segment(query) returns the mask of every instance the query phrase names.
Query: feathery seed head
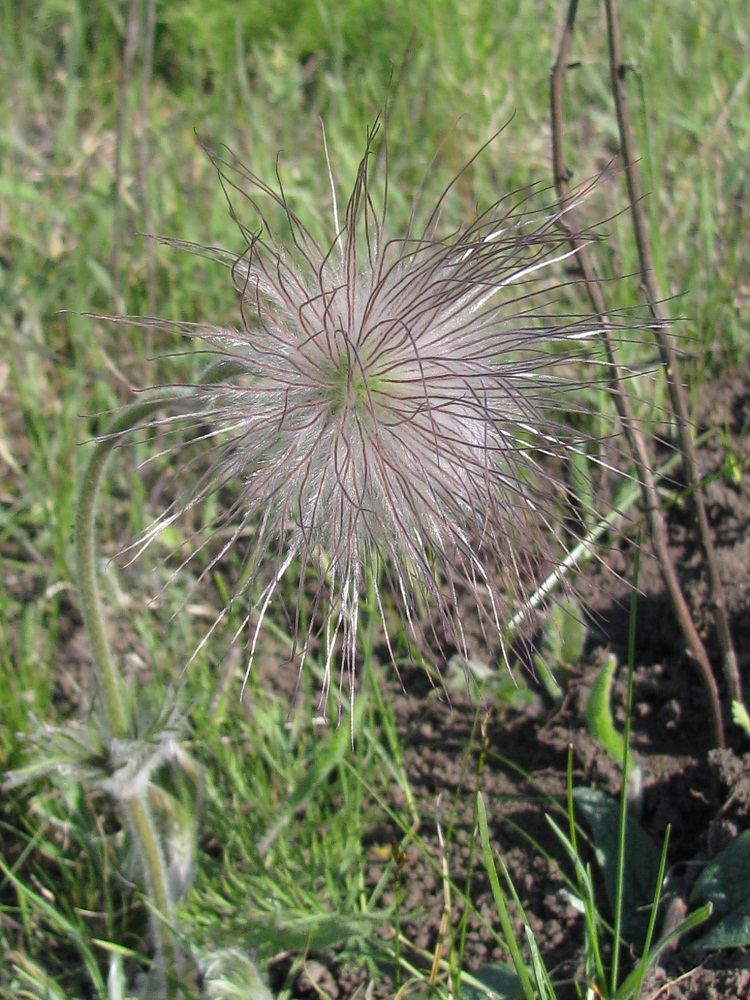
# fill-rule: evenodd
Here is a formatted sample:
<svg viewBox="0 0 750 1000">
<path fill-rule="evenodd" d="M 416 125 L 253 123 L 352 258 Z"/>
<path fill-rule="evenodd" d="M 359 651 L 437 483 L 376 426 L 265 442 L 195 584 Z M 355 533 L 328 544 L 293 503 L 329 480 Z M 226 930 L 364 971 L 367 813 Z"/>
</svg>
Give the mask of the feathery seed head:
<svg viewBox="0 0 750 1000">
<path fill-rule="evenodd" d="M 281 186 L 275 192 L 237 162 L 216 161 L 223 185 L 246 197 L 260 226 L 251 231 L 229 207 L 248 245 L 236 261 L 221 251 L 208 251 L 231 268 L 244 319 L 239 329 L 209 328 L 196 331 L 209 353 L 227 362 L 228 378 L 194 388 L 214 429 L 226 440 L 210 472 L 154 530 L 228 483 L 236 485 L 236 501 L 220 517 L 229 537 L 218 556 L 251 537 L 242 593 L 255 595 L 244 624 L 251 623 L 250 664 L 264 616 L 286 573 L 299 573 L 299 595 L 310 569 L 318 575 L 311 625 L 295 638 L 302 661 L 314 629 L 323 628 L 327 683 L 335 654 L 351 679 L 356 661 L 359 604 L 370 583 L 388 636 L 384 595 L 388 591 L 412 632 L 426 599 L 434 608 L 448 642 L 466 655 L 466 641 L 460 608 L 470 596 L 481 629 L 501 639 L 510 612 L 533 584 L 542 558 L 552 484 L 533 456 L 565 447 L 544 409 L 556 393 L 555 367 L 564 355 L 547 350 L 553 341 L 573 342 L 591 331 L 575 320 L 541 321 L 535 304 L 541 270 L 568 255 L 553 212 L 532 210 L 525 195 L 502 200 L 450 235 L 440 236 L 440 216 L 455 181 L 446 189 L 423 230 L 398 237 L 388 234 L 385 207 L 378 213 L 371 198 L 369 163 L 377 129 L 371 131 L 341 228 L 334 199 L 334 231 L 330 245 L 322 246 L 294 213 Z M 259 198 L 270 198 L 284 213 L 289 237 L 277 238 Z M 269 559 L 274 567 L 270 577 L 261 568 Z"/>
</svg>

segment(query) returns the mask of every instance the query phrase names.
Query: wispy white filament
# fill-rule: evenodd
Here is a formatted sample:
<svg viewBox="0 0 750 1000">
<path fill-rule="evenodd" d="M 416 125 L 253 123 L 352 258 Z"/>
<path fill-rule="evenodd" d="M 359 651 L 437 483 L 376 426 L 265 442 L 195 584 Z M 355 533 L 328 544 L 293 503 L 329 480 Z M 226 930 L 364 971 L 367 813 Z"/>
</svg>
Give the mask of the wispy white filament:
<svg viewBox="0 0 750 1000">
<path fill-rule="evenodd" d="M 310 600 L 309 624 L 301 635 L 299 607 L 288 608 L 300 661 L 320 636 L 327 691 L 336 661 L 352 679 L 357 659 L 360 603 L 372 583 L 389 650 L 392 604 L 408 630 L 418 633 L 424 605 L 431 606 L 445 644 L 467 656 L 467 631 L 482 630 L 502 647 L 505 624 L 535 583 L 549 552 L 544 543 L 557 484 L 539 466 L 536 455 L 565 451 L 556 424 L 544 413 L 560 381 L 554 372 L 568 352 L 548 350 L 553 342 L 573 343 L 595 335 L 590 325 L 565 318 L 558 322 L 541 319 L 534 304 L 538 273 L 571 257 L 553 212 L 532 211 L 524 196 L 501 200 L 448 238 L 435 231 L 450 185 L 420 235 L 390 236 L 384 212 L 375 211 L 369 184 L 373 129 L 341 225 L 329 150 L 324 145 L 334 206 L 331 242 L 322 246 L 295 215 L 282 189 L 275 191 L 233 159 L 216 161 L 247 250 L 235 261 L 226 252 L 192 248 L 230 267 L 240 299 L 242 322 L 235 328 L 185 328 L 213 355 L 233 362 L 233 377 L 194 390 L 222 447 L 210 470 L 155 527 L 155 532 L 208 495 L 231 486 L 236 499 L 218 517 L 230 533 L 214 563 L 233 546 L 245 545 L 243 581 L 234 600 L 249 600 L 242 627 L 250 626 L 249 671 L 266 615 L 288 573 L 297 575 L 297 600 Z M 263 198 L 283 209 L 290 237 L 282 242 L 269 222 Z M 246 225 L 232 199 L 241 194 L 251 217 Z M 311 573 L 317 582 L 311 595 L 305 588 Z M 465 620 L 469 605 L 477 621 Z"/>
</svg>

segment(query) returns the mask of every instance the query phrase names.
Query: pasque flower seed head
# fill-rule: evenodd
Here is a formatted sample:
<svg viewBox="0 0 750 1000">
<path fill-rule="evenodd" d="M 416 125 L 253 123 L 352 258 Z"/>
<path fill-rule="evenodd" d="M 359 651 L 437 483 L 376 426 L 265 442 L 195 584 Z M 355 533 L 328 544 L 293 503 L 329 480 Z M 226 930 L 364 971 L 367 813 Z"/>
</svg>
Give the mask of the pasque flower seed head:
<svg viewBox="0 0 750 1000">
<path fill-rule="evenodd" d="M 231 212 L 248 244 L 240 258 L 194 246 L 230 267 L 240 300 L 242 325 L 192 329 L 212 355 L 226 363 L 228 377 L 193 388 L 221 449 L 208 474 L 155 526 L 149 538 L 188 507 L 230 484 L 237 498 L 219 517 L 227 535 L 216 562 L 234 545 L 250 546 L 239 596 L 253 595 L 244 625 L 251 623 L 250 664 L 267 610 L 286 574 L 295 573 L 298 597 L 309 593 L 311 570 L 315 581 L 309 624 L 301 626 L 298 610 L 291 609 L 297 652 L 302 660 L 314 634 L 323 634 L 327 685 L 335 656 L 351 679 L 357 658 L 359 607 L 370 587 L 388 636 L 386 594 L 411 631 L 418 631 L 428 605 L 445 641 L 466 655 L 465 608 L 473 606 L 477 625 L 501 641 L 511 608 L 522 602 L 549 550 L 544 541 L 554 485 L 538 461 L 538 455 L 566 448 L 547 409 L 561 386 L 554 371 L 570 352 L 549 350 L 555 341 L 572 344 L 595 331 L 573 319 L 542 320 L 537 303 L 543 269 L 569 256 L 553 210 L 533 210 L 527 194 L 501 200 L 446 237 L 440 234 L 441 216 L 456 181 L 447 187 L 424 227 L 398 236 L 389 232 L 385 207 L 376 211 L 370 178 L 376 129 L 371 130 L 341 225 L 335 205 L 331 243 L 323 246 L 295 214 L 281 186 L 274 191 L 235 160 L 216 160 L 225 189 L 242 195 L 255 218 L 243 222 L 231 197 Z M 263 199 L 283 210 L 285 238 L 276 235 Z"/>
</svg>

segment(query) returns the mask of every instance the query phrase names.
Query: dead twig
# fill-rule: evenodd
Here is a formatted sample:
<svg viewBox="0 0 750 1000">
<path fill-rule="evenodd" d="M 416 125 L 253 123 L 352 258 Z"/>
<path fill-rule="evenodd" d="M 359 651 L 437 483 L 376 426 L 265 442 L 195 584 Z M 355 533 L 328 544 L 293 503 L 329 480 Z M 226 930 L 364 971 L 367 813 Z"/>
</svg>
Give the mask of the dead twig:
<svg viewBox="0 0 750 1000">
<path fill-rule="evenodd" d="M 123 312 L 121 292 L 121 246 L 122 236 L 124 147 L 128 121 L 128 93 L 138 46 L 140 27 L 140 7 L 139 0 L 129 0 L 128 11 L 122 60 L 118 99 L 118 113 L 115 152 L 115 183 L 113 213 L 113 246 L 111 266 L 115 312 Z"/>
<path fill-rule="evenodd" d="M 139 180 L 140 194 L 143 216 L 143 229 L 146 234 L 152 233 L 148 180 L 149 162 L 148 136 L 149 132 L 149 86 L 152 72 L 155 34 L 155 0 L 148 0 L 147 7 L 140 103 Z M 154 315 L 156 307 L 156 265 L 153 240 L 146 240 L 148 304 L 149 315 Z M 149 328 L 147 337 L 146 352 L 149 357 L 153 353 L 152 332 Z"/>
<path fill-rule="evenodd" d="M 668 548 L 667 532 L 645 440 L 634 415 L 602 290 L 586 242 L 580 238 L 573 225 L 571 211 L 570 174 L 565 165 L 562 145 L 563 127 L 562 96 L 579 0 L 570 0 L 565 21 L 560 32 L 555 59 L 551 74 L 550 96 L 554 182 L 562 214 L 560 224 L 572 249 L 576 250 L 588 295 L 602 327 L 602 335 L 608 362 L 610 384 L 617 409 L 636 467 L 653 548 L 682 633 L 696 666 L 708 700 L 713 742 L 720 747 L 724 746 L 724 734 L 719 693 L 707 654 L 690 615 Z"/>
<path fill-rule="evenodd" d="M 644 208 L 638 159 L 628 110 L 626 80 L 627 68 L 622 55 L 618 14 L 615 0 L 605 0 L 612 90 L 617 117 L 621 148 L 643 288 L 655 324 L 654 332 L 675 418 L 686 486 L 690 492 L 691 503 L 709 579 L 713 617 L 721 652 L 724 677 L 731 699 L 742 703 L 741 683 L 727 615 L 724 589 L 719 575 L 715 551 L 702 492 L 700 475 L 686 395 L 669 329 L 670 321 L 658 285 Z"/>
<path fill-rule="evenodd" d="M 443 887 L 443 907 L 428 983 L 428 990 L 431 991 L 435 988 L 443 959 L 443 953 L 446 936 L 450 925 L 452 910 L 450 878 L 446 853 L 446 847 L 440 821 L 440 795 L 438 795 L 435 818 L 438 842 L 440 851 L 440 863 Z M 452 998 L 452 987 L 449 986 L 449 998 Z"/>
</svg>

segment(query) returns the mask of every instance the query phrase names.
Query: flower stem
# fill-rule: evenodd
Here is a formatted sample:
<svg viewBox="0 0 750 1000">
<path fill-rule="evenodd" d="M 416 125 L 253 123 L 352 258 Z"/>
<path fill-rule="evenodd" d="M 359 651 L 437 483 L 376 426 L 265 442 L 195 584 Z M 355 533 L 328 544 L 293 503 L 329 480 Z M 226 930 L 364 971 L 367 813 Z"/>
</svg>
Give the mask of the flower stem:
<svg viewBox="0 0 750 1000">
<path fill-rule="evenodd" d="M 78 584 L 84 621 L 91 643 L 95 672 L 101 690 L 104 728 L 109 740 L 128 738 L 131 733 L 130 709 L 123 682 L 111 652 L 106 633 L 103 610 L 98 594 L 94 535 L 96 503 L 104 469 L 121 436 L 160 409 L 187 403 L 185 389 L 160 390 L 157 396 L 132 405 L 117 415 L 110 423 L 105 434 L 98 443 L 82 478 L 76 515 L 76 547 Z M 148 805 L 145 791 L 119 800 L 128 818 L 144 870 L 146 889 L 158 914 L 169 923 L 172 917 L 173 906 L 164 856 Z M 164 996 L 169 1000 L 176 1000 L 178 995 L 176 954 L 173 941 L 166 942 L 159 917 L 154 916 L 151 923 Z"/>
<path fill-rule="evenodd" d="M 101 689 L 106 726 L 110 738 L 121 738 L 128 735 L 130 727 L 121 677 L 113 659 L 106 635 L 103 612 L 97 586 L 95 539 L 95 512 L 102 476 L 108 461 L 123 435 L 159 411 L 181 405 L 189 412 L 199 407 L 202 397 L 186 385 L 170 388 L 161 388 L 115 415 L 98 442 L 83 476 L 79 494 L 75 521 L 77 580 L 84 622 L 91 642 L 95 669 Z M 221 360 L 208 365 L 198 383 L 205 386 L 217 383 L 243 371 L 238 363 Z"/>
<path fill-rule="evenodd" d="M 129 820 L 133 836 L 137 840 L 144 872 L 147 892 L 156 912 L 151 914 L 151 932 L 156 947 L 157 977 L 154 987 L 169 1000 L 175 1000 L 179 996 L 177 973 L 177 957 L 175 944 L 172 939 L 171 928 L 174 907 L 163 853 L 146 798 L 146 792 L 128 797 L 121 801 Z"/>
<path fill-rule="evenodd" d="M 103 474 L 109 459 L 125 434 L 161 410 L 182 407 L 187 414 L 201 408 L 206 395 L 187 386 L 159 389 L 123 410 L 112 419 L 98 442 L 82 477 L 75 520 L 77 580 L 84 623 L 91 642 L 94 669 L 101 692 L 104 730 L 109 740 L 125 739 L 132 735 L 131 706 L 107 639 L 104 615 L 97 587 L 95 528 L 96 505 Z M 179 995 L 176 948 L 168 929 L 165 936 L 163 921 L 170 927 L 174 908 L 163 851 L 153 820 L 145 789 L 141 792 L 123 797 L 119 801 L 126 814 L 143 865 L 146 890 L 156 912 L 151 921 L 161 993 L 167 1000 L 176 1000 Z M 205 387 L 219 383 L 244 371 L 238 362 L 219 360 L 206 367 L 198 383 Z"/>
<path fill-rule="evenodd" d="M 158 397 L 137 403 L 124 410 L 113 419 L 96 447 L 82 478 L 75 520 L 77 576 L 83 618 L 91 643 L 95 670 L 101 691 L 106 729 L 110 738 L 125 738 L 129 733 L 128 711 L 121 677 L 113 659 L 106 635 L 103 611 L 99 597 L 97 583 L 95 541 L 95 508 L 104 469 L 123 433 L 131 429 L 158 410 L 173 405 L 185 397 L 184 389 L 171 392 L 160 390 Z"/>
</svg>

